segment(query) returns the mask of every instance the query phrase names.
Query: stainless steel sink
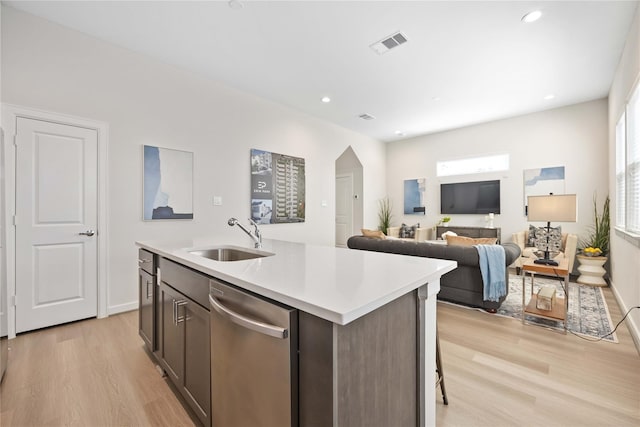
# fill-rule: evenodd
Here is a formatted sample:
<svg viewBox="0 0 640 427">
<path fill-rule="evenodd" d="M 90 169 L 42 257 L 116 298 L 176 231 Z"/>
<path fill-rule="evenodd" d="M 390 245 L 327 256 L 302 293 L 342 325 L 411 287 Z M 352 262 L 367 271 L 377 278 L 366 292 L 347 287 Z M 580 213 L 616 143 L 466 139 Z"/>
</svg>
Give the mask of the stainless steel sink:
<svg viewBox="0 0 640 427">
<path fill-rule="evenodd" d="M 213 260 L 225 262 L 247 260 L 266 257 L 274 255 L 273 253 L 237 247 L 227 246 L 218 247 L 194 250 L 188 250 L 189 253 Z"/>
</svg>

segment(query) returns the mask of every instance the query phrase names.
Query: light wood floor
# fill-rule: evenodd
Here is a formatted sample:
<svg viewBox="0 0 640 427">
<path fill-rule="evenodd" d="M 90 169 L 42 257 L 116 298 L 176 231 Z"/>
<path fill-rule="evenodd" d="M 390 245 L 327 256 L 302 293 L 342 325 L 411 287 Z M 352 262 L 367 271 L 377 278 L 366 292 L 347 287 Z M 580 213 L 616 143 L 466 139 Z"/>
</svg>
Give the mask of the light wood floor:
<svg viewBox="0 0 640 427">
<path fill-rule="evenodd" d="M 144 350 L 142 340 L 137 336 L 138 322 L 137 310 L 103 319 L 92 319 L 20 335 L 9 342 L 9 352 L 8 367 L 0 389 L 0 423 L 2 427 L 21 426 L 193 426 L 193 423 Z"/>
<path fill-rule="evenodd" d="M 439 303 L 438 310 L 439 328 L 449 405 L 444 407 L 438 393 L 437 424 L 443 426 L 640 426 L 640 358 L 624 325 L 618 331 L 619 344 L 586 342 L 572 335 L 564 335 L 533 326 L 524 326 L 518 321 Z M 190 426 L 194 424 L 152 363 L 137 334 L 137 311 L 99 319 L 84 321 L 22 335 L 10 342 L 9 367 L 0 390 L 0 426 Z M 606 288 L 605 292 L 614 322 L 622 318 L 610 291 Z"/>
<path fill-rule="evenodd" d="M 444 376 L 450 405 L 444 407 L 440 398 L 437 407 L 437 425 L 445 426 L 640 426 L 640 356 L 624 323 L 617 329 L 618 344 L 603 342 L 588 342 L 570 334 L 566 335 L 511 319 L 445 304 L 438 304 L 438 317 Z M 603 290 L 614 322 L 618 323 L 622 316 L 610 289 Z"/>
</svg>

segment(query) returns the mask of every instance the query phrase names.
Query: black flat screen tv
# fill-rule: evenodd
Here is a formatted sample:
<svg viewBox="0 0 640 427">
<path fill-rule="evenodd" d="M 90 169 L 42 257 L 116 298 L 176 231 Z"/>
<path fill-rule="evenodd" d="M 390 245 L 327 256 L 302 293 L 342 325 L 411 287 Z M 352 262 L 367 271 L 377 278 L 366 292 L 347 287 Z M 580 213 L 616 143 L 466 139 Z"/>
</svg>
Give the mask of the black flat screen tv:
<svg viewBox="0 0 640 427">
<path fill-rule="evenodd" d="M 441 214 L 487 214 L 491 213 L 500 214 L 500 180 L 465 182 L 461 183 L 441 184 Z"/>
</svg>

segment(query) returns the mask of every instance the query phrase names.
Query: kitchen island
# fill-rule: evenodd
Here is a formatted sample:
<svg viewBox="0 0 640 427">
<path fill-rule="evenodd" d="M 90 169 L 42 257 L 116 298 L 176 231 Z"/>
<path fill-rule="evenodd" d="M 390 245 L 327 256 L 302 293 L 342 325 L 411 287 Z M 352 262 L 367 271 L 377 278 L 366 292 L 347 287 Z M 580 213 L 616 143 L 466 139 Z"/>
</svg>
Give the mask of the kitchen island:
<svg viewBox="0 0 640 427">
<path fill-rule="evenodd" d="M 201 294 L 217 283 L 231 286 L 295 311 L 289 334 L 293 350 L 290 364 L 291 400 L 290 425 L 374 426 L 379 425 L 435 425 L 435 325 L 436 300 L 440 276 L 456 268 L 456 262 L 265 239 L 258 258 L 235 261 L 218 261 L 198 255 L 199 251 L 222 246 L 252 252 L 246 239 L 228 239 L 203 238 L 190 240 L 136 242 L 141 249 L 141 261 L 151 260 L 156 267 L 140 283 L 141 313 L 141 335 L 170 378 L 173 368 L 166 360 L 172 351 L 166 351 L 168 329 L 198 317 L 196 311 L 180 313 L 180 306 L 190 303 L 198 310 L 210 310 Z M 247 402 L 221 402 L 213 392 L 210 402 L 203 398 L 192 406 L 204 425 L 216 425 L 216 407 L 241 406 Z M 184 282 L 198 294 L 190 299 L 175 297 L 166 298 L 167 292 L 175 294 L 178 282 Z M 183 394 L 192 398 L 198 388 L 206 395 L 206 385 L 198 384 Z M 211 377 L 210 390 L 215 391 L 218 374 L 207 370 Z M 214 323 L 205 325 L 204 321 L 194 323 L 203 330 L 210 326 L 214 330 Z M 154 328 L 142 333 L 143 323 L 149 325 L 149 319 Z M 200 354 L 197 359 L 211 359 L 211 355 Z M 247 404 L 243 412 L 251 413 L 251 405 Z M 210 345 L 215 352 L 217 344 L 212 341 Z M 182 383 L 186 390 L 188 381 L 183 378 Z M 184 358 L 177 364 L 188 365 Z M 194 352 L 186 350 L 187 358 Z M 257 420 L 269 419 L 261 415 Z"/>
</svg>

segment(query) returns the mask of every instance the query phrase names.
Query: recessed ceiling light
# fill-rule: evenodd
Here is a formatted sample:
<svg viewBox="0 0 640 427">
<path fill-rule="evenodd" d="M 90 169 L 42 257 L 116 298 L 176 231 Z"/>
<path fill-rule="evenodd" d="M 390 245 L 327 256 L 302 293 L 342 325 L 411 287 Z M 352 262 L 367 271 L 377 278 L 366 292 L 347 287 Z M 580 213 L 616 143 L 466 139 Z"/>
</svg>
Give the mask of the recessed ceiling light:
<svg viewBox="0 0 640 427">
<path fill-rule="evenodd" d="M 555 98 L 555 95 L 553 94 L 549 94 L 545 96 L 544 99 L 547 100 L 551 100 Z"/>
<path fill-rule="evenodd" d="M 527 23 L 531 23 L 537 21 L 542 16 L 542 12 L 540 10 L 536 10 L 528 13 L 524 15 L 521 19 L 522 22 Z"/>
<path fill-rule="evenodd" d="M 328 96 L 324 96 L 321 100 L 323 103 L 327 103 L 331 102 L 331 100 Z"/>
<path fill-rule="evenodd" d="M 405 135 L 403 131 L 397 130 L 396 129 L 395 134 L 398 136 L 403 136 Z"/>
<path fill-rule="evenodd" d="M 436 102 L 440 101 L 442 99 L 439 97 L 433 97 L 432 100 Z"/>
</svg>

